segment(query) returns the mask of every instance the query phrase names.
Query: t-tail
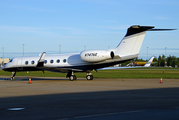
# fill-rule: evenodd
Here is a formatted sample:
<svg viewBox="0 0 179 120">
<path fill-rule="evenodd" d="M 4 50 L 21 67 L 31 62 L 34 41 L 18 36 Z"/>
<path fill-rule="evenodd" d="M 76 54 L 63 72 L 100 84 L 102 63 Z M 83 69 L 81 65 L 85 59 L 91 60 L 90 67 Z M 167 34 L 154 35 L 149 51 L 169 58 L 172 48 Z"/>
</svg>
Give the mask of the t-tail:
<svg viewBox="0 0 179 120">
<path fill-rule="evenodd" d="M 146 31 L 155 31 L 172 30 L 176 30 L 174 29 L 154 29 L 154 26 L 143 26 L 136 25 L 129 27 L 125 36 L 118 46 L 114 49 L 113 50 L 116 57 L 116 55 L 120 57 L 130 56 L 132 55 L 134 57 L 138 57 L 139 52 L 143 42 L 144 36 L 145 38 Z"/>
</svg>

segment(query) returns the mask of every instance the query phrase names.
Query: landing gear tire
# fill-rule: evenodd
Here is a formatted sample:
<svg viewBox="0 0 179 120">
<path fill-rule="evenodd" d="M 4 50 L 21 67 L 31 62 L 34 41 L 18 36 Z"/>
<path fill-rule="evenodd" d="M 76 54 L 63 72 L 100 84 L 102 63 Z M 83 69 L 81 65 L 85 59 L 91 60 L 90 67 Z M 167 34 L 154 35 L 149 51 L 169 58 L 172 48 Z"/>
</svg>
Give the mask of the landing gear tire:
<svg viewBox="0 0 179 120">
<path fill-rule="evenodd" d="M 16 79 L 14 78 L 16 77 L 11 77 L 10 79 L 11 81 Z"/>
<path fill-rule="evenodd" d="M 93 75 L 87 75 L 86 78 L 88 80 L 93 80 Z"/>
<path fill-rule="evenodd" d="M 69 77 L 70 81 L 76 80 L 78 78 L 74 75 L 72 75 Z"/>
</svg>

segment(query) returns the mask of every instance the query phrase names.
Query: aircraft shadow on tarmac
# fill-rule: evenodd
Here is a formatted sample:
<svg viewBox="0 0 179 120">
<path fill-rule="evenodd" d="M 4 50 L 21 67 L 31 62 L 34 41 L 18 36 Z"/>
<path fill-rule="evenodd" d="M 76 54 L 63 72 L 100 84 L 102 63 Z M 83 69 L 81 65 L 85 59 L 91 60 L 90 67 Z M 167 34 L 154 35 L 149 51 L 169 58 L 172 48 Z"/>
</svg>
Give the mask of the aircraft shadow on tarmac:
<svg viewBox="0 0 179 120">
<path fill-rule="evenodd" d="M 71 119 L 84 117 L 84 119 L 90 118 L 101 119 L 101 117 L 107 116 L 107 115 L 115 117 L 115 119 L 152 119 L 156 120 L 161 119 L 177 119 L 179 116 L 175 113 L 179 111 L 179 88 L 163 88 L 161 89 L 153 89 L 131 90 L 112 91 L 96 92 L 73 93 L 61 94 L 37 95 L 31 96 L 11 97 L 5 98 L 1 98 L 0 111 L 0 119 L 34 119 L 32 120 L 41 119 L 60 119 L 67 118 Z M 25 108 L 22 110 L 17 111 L 13 111 L 7 110 L 10 108 Z M 151 111 L 155 111 L 155 114 L 146 114 Z M 134 114 L 136 110 L 139 114 Z M 113 116 L 117 114 L 119 116 Z M 61 87 L 63 86 L 58 86 Z"/>
</svg>

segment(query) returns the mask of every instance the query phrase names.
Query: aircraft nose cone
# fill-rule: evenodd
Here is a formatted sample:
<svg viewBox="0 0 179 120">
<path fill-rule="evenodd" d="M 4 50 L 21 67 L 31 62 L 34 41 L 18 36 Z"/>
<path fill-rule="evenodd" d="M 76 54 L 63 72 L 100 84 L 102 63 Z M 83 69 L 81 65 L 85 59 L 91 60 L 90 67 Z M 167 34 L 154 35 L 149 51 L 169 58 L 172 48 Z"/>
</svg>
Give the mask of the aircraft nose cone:
<svg viewBox="0 0 179 120">
<path fill-rule="evenodd" d="M 1 67 L 1 70 L 5 70 L 5 65 Z"/>
</svg>

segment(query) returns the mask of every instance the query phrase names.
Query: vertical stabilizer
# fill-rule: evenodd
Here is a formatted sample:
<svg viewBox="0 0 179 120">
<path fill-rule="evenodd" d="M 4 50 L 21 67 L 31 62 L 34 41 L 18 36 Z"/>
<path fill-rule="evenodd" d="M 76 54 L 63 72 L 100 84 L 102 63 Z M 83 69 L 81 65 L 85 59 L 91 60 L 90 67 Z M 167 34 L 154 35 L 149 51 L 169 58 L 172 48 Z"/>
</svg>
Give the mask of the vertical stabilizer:
<svg viewBox="0 0 179 120">
<path fill-rule="evenodd" d="M 152 56 L 144 66 L 145 67 L 150 67 L 152 62 L 153 62 L 153 60 L 155 56 Z"/>
<path fill-rule="evenodd" d="M 151 26 L 144 26 L 134 25 L 136 26 L 131 26 L 130 29 L 129 27 L 125 36 L 121 42 L 114 51 L 116 52 L 114 53 L 120 56 L 133 55 L 138 55 L 141 47 L 142 45 L 142 43 L 146 33 L 146 31 L 151 29 L 155 27 Z"/>
</svg>

